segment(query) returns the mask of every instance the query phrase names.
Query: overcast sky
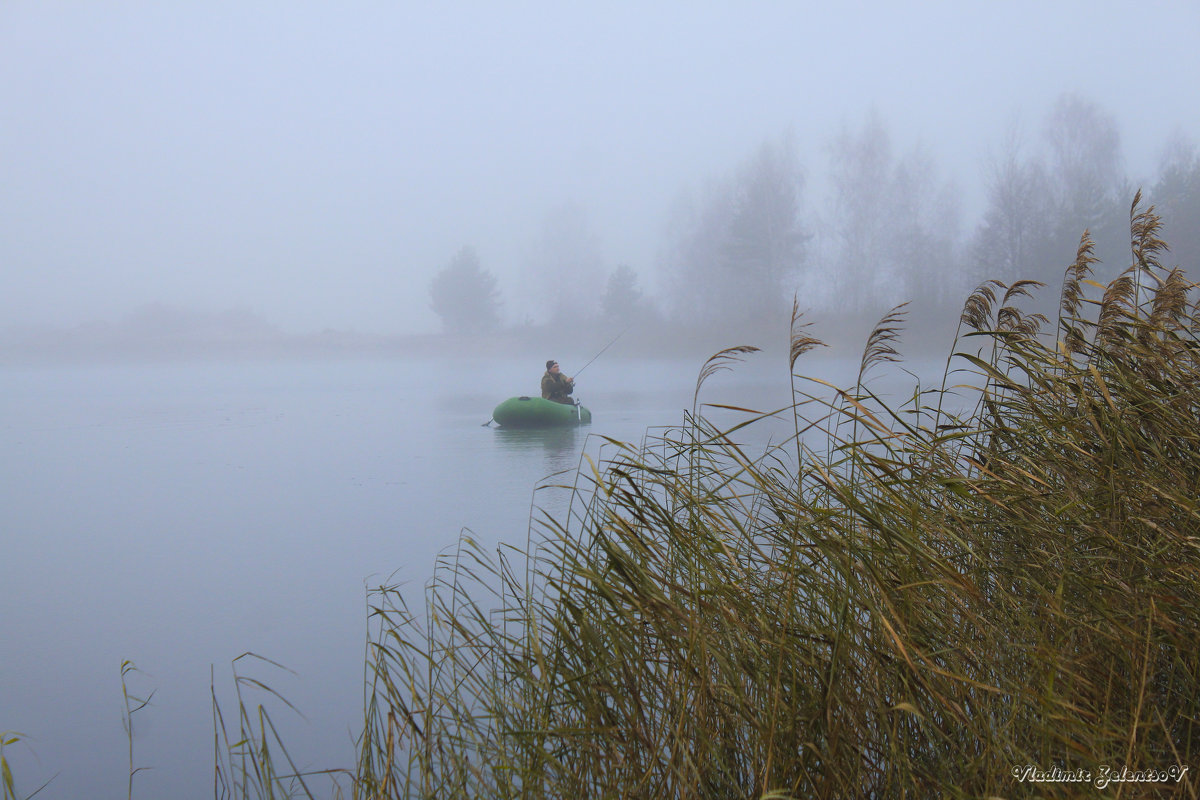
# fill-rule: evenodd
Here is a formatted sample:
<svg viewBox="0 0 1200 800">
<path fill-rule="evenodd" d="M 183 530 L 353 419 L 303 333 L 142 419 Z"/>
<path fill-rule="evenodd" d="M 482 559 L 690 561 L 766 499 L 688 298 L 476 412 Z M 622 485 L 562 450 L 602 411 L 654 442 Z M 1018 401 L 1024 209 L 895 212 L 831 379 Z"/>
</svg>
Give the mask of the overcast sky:
<svg viewBox="0 0 1200 800">
<path fill-rule="evenodd" d="M 1077 92 L 1117 117 L 1132 179 L 1152 178 L 1161 146 L 1176 129 L 1200 139 L 1200 3 L 1181 2 L 726 2 L 340 2 L 0 0 L 0 326 L 114 320 L 143 304 L 159 302 L 204 310 L 249 309 L 288 330 L 348 329 L 386 334 L 434 329 L 428 282 L 462 245 L 472 244 L 515 306 L 522 290 L 522 263 L 548 210 L 567 202 L 580 204 L 601 242 L 605 264 L 629 263 L 649 285 L 667 209 L 681 189 L 728 171 L 766 139 L 793 131 L 806 170 L 819 172 L 824 146 L 842 123 L 857 125 L 875 108 L 901 150 L 919 142 L 976 198 L 983 157 L 1016 118 L 1036 133 L 1051 102 L 1060 92 Z"/>
</svg>

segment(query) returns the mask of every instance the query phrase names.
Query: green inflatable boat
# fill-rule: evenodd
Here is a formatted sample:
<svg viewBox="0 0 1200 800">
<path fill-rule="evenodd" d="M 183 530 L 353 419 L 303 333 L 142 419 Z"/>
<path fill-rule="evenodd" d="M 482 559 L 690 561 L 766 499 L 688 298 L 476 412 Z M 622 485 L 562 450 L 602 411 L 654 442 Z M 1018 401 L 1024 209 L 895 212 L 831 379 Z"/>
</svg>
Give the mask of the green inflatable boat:
<svg viewBox="0 0 1200 800">
<path fill-rule="evenodd" d="M 591 412 L 583 406 L 558 403 L 538 397 L 521 396 L 507 399 L 496 407 L 493 412 L 493 419 L 503 427 L 516 428 L 539 428 L 568 426 L 591 423 Z"/>
</svg>

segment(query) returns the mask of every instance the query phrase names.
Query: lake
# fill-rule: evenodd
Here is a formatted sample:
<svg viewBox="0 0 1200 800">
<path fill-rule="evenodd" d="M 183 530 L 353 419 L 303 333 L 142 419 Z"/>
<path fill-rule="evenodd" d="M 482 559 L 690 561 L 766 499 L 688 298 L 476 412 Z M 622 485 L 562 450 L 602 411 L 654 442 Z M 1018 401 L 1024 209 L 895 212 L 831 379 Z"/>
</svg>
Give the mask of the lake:
<svg viewBox="0 0 1200 800">
<path fill-rule="evenodd" d="M 487 548 L 526 542 L 532 502 L 556 515 L 567 507 L 567 492 L 537 486 L 569 481 L 584 452 L 599 448 L 597 434 L 638 443 L 651 426 L 678 424 L 691 399 L 700 363 L 599 360 L 581 375 L 577 395 L 595 414 L 591 427 L 546 433 L 506 431 L 487 425 L 492 408 L 507 396 L 537 392 L 543 360 L 412 359 L 25 366 L 0 367 L 0 449 L 0 529 L 4 541 L 0 563 L 0 730 L 19 731 L 26 739 L 5 749 L 22 793 L 52 781 L 38 798 L 125 798 L 129 765 L 120 669 L 126 659 L 139 669 L 126 678 L 131 694 L 154 697 L 134 718 L 134 750 L 134 797 L 204 798 L 213 796 L 213 689 L 227 715 L 234 706 L 231 661 L 250 651 L 287 668 L 243 659 L 238 670 L 271 685 L 300 712 L 252 692 L 249 703 L 266 702 L 301 768 L 352 767 L 362 711 L 367 586 L 404 581 L 417 598 L 439 555 L 466 529 Z M 714 403 L 785 405 L 789 394 L 786 361 L 747 363 L 710 379 L 701 398 Z M 845 382 L 850 366 L 830 363 L 818 376 Z"/>
</svg>

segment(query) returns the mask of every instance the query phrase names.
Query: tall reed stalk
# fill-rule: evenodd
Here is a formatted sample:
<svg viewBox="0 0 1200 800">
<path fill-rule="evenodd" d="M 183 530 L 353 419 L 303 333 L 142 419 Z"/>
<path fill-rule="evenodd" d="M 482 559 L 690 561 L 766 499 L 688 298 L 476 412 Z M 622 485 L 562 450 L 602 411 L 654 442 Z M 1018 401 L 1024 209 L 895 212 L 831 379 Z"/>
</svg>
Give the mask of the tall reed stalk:
<svg viewBox="0 0 1200 800">
<path fill-rule="evenodd" d="M 123 720 L 123 726 L 127 737 L 128 751 L 128 769 L 127 796 L 128 800 L 132 800 L 134 779 L 137 774 L 148 768 L 135 766 L 134 753 L 134 715 L 150 705 L 155 692 L 151 691 L 145 698 L 130 693 L 129 683 L 131 676 L 142 673 L 131 660 L 123 660 L 120 669 L 120 675 L 124 707 Z"/>
</svg>

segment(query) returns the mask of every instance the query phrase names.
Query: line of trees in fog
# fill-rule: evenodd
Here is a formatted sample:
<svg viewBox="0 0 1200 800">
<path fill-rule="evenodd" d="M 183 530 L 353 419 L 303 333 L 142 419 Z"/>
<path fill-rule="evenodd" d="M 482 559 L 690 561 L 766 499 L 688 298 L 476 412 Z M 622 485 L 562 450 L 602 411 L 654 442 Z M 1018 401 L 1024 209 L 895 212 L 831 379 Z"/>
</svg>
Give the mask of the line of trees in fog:
<svg viewBox="0 0 1200 800">
<path fill-rule="evenodd" d="M 515 310 L 524 321 L 555 325 L 588 322 L 667 322 L 682 329 L 772 320 L 787 310 L 795 293 L 805 308 L 851 313 L 870 312 L 914 299 L 926 304 L 959 303 L 981 280 L 1030 278 L 1057 286 L 1085 230 L 1090 231 L 1101 259 L 1117 270 L 1127 265 L 1129 203 L 1139 187 L 1163 216 L 1176 261 L 1187 268 L 1200 254 L 1200 162 L 1195 144 L 1180 136 L 1165 144 L 1157 176 L 1151 186 L 1136 186 L 1124 172 L 1120 135 L 1114 117 L 1089 99 L 1069 94 L 1058 98 L 1035 136 L 1014 128 L 1006 132 L 982 161 L 986 203 L 980 220 L 964 226 L 959 182 L 941 172 L 934 155 L 919 147 L 897 154 L 884 120 L 871 113 L 859 127 L 845 126 L 832 137 L 825 156 L 824 195 L 816 203 L 806 196 L 809 181 L 793 138 L 787 135 L 762 143 L 739 164 L 681 196 L 668 214 L 658 262 L 650 265 L 604 265 L 598 236 L 580 206 L 567 204 L 549 213 L 524 268 L 535 307 Z M 467 246 L 439 270 L 431 285 L 432 304 L 447 331 L 478 333 L 501 328 L 503 302 L 496 277 Z M 660 290 L 651 296 L 642 283 L 650 275 Z"/>
</svg>

